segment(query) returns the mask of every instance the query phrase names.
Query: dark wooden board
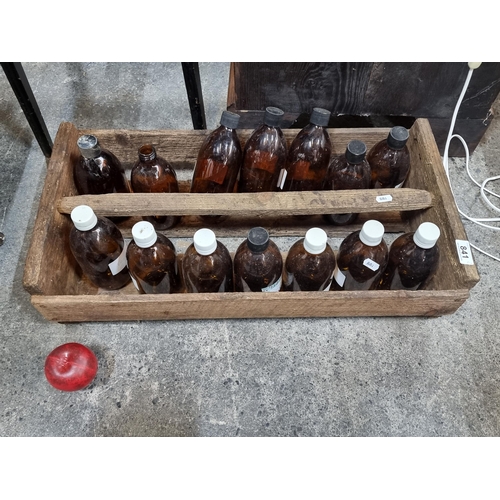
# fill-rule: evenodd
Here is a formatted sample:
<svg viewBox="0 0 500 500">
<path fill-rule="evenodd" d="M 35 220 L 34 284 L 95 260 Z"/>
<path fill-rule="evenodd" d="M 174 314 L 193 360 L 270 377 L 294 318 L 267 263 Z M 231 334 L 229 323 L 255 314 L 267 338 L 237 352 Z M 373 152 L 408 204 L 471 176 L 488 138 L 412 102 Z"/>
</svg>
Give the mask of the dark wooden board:
<svg viewBox="0 0 500 500">
<path fill-rule="evenodd" d="M 337 122 L 339 118 L 350 118 L 354 126 L 362 126 L 354 120 L 355 116 L 370 121 L 367 117 L 392 118 L 395 123 L 405 117 L 419 118 L 424 117 L 439 125 L 436 140 L 439 150 L 443 152 L 446 135 L 441 133 L 442 128 L 449 127 L 454 109 L 469 70 L 467 63 L 414 62 L 410 63 L 340 63 L 336 62 L 308 63 L 298 62 L 278 63 L 234 62 L 231 71 L 227 105 L 229 109 L 243 114 L 242 127 L 254 126 L 257 112 L 263 112 L 267 106 L 278 106 L 286 112 L 285 126 L 302 128 L 304 119 L 314 107 L 324 107 L 332 112 L 330 127 L 351 125 Z M 474 72 L 460 109 L 458 116 L 460 132 L 473 151 L 479 142 L 490 120 L 490 107 L 500 92 L 500 63 L 486 61 Z M 464 156 L 463 150 L 453 144 L 450 155 Z"/>
</svg>

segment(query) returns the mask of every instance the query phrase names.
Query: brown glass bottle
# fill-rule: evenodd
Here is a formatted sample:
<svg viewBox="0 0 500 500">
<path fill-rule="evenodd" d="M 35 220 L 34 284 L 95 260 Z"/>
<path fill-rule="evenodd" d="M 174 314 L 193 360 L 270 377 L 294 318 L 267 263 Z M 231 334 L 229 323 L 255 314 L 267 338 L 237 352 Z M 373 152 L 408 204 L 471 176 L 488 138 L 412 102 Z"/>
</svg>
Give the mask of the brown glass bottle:
<svg viewBox="0 0 500 500">
<path fill-rule="evenodd" d="M 190 193 L 227 193 L 235 191 L 238 176 L 241 167 L 243 154 L 240 142 L 236 131 L 239 121 L 239 115 L 228 111 L 223 111 L 220 122 L 220 126 L 207 137 L 200 148 L 191 183 Z M 217 222 L 221 216 L 215 215 L 208 215 L 201 218 L 207 221 Z"/>
<path fill-rule="evenodd" d="M 281 172 L 279 180 L 279 188 L 284 191 L 297 191 L 322 190 L 326 176 L 332 150 L 331 141 L 327 129 L 331 112 L 320 108 L 314 108 L 310 118 L 310 123 L 300 131 L 292 142 L 287 157 L 286 168 Z"/>
<path fill-rule="evenodd" d="M 406 179 L 410 169 L 410 154 L 406 144 L 409 137 L 408 131 L 405 127 L 397 126 L 391 129 L 387 138 L 373 146 L 367 156 L 371 169 L 371 188 L 397 188 L 402 187 Z"/>
<path fill-rule="evenodd" d="M 179 281 L 175 246 L 167 237 L 155 231 L 154 227 L 149 221 L 142 221 L 135 224 L 132 229 L 133 240 L 127 247 L 127 263 L 132 280 L 139 292 L 148 294 L 163 293 L 172 293 L 178 291 Z"/>
<path fill-rule="evenodd" d="M 138 151 L 138 158 L 133 167 L 131 173 L 131 184 L 133 192 L 138 193 L 179 193 L 179 188 L 176 173 L 168 161 L 157 155 L 155 147 L 148 144 L 141 147 Z M 151 223 L 156 230 L 165 230 L 177 224 L 180 220 L 180 216 L 146 216 L 142 218 Z"/>
<path fill-rule="evenodd" d="M 310 228 L 304 237 L 293 244 L 289 251 L 285 262 L 283 284 L 283 290 L 288 291 L 328 291 L 330 288 L 335 267 L 335 256 L 333 251 L 327 242 L 327 236 L 324 230 L 319 228 Z"/>
<path fill-rule="evenodd" d="M 440 230 L 434 223 L 426 222 L 420 225 L 416 232 L 412 232 L 401 235 L 392 243 L 389 254 L 389 261 L 381 277 L 377 288 L 389 290 L 416 290 L 423 287 L 430 280 L 437 270 L 439 259 L 439 249 L 436 243 L 440 235 Z"/>
<path fill-rule="evenodd" d="M 70 215 L 74 225 L 70 230 L 69 240 L 71 252 L 84 273 L 95 286 L 110 290 L 118 289 L 130 282 L 130 276 L 126 264 L 126 256 L 124 240 L 120 231 L 113 222 L 104 217 L 97 217 L 90 206 L 81 205 L 74 208 Z"/>
<path fill-rule="evenodd" d="M 74 164 L 73 173 L 74 182 L 79 195 L 90 194 L 126 193 L 130 192 L 130 187 L 123 167 L 117 157 L 112 153 L 106 149 L 101 148 L 96 137 L 92 135 L 82 135 L 77 142 L 81 155 L 78 161 Z"/>
<path fill-rule="evenodd" d="M 249 231 L 247 239 L 239 245 L 234 257 L 234 283 L 235 291 L 240 292 L 277 292 L 281 290 L 283 262 L 281 254 L 278 248 L 274 242 L 270 240 L 268 232 L 263 227 L 255 227 Z"/>
<path fill-rule="evenodd" d="M 277 182 L 281 171 L 285 166 L 286 160 L 286 141 L 280 128 L 281 123 L 284 113 L 280 108 L 268 107 L 265 112 L 263 125 L 256 129 L 246 143 L 243 154 L 243 159 L 238 186 L 238 192 L 269 192 L 278 190 Z"/>
<path fill-rule="evenodd" d="M 353 232 L 342 241 L 337 257 L 337 264 L 334 274 L 334 280 L 332 289 L 350 291 L 375 289 L 388 261 L 388 248 L 383 238 L 384 228 L 380 222 L 375 220 L 366 221 L 361 230 Z"/>
<path fill-rule="evenodd" d="M 327 177 L 325 184 L 325 189 L 341 190 L 370 189 L 371 174 L 370 167 L 365 157 L 366 153 L 366 146 L 362 141 L 354 140 L 349 142 L 345 154 L 338 157 L 333 158 L 329 166 Z M 337 225 L 345 225 L 354 223 L 360 214 L 354 213 L 347 213 L 345 214 L 327 214 L 322 217 L 328 222 Z"/>
<path fill-rule="evenodd" d="M 206 293 L 229 292 L 233 292 L 233 269 L 231 257 L 228 250 L 221 242 L 217 241 L 214 233 L 210 229 L 204 228 L 197 231 L 194 235 L 193 242 L 187 249 L 183 258 L 181 267 L 185 288 L 188 293 Z"/>
</svg>

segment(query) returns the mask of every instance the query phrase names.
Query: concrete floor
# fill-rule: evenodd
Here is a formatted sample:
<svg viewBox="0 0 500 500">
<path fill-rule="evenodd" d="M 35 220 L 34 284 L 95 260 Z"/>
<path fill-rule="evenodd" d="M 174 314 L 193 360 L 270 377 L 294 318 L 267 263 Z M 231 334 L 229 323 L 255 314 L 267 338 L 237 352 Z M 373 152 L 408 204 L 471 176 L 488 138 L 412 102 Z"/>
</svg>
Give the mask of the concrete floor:
<svg viewBox="0 0 500 500">
<path fill-rule="evenodd" d="M 481 279 L 466 303 L 453 315 L 436 318 L 358 318 L 139 322 L 60 324 L 48 322 L 33 308 L 22 284 L 23 268 L 44 180 L 45 160 L 4 75 L 0 71 L 0 229 L 6 236 L 0 251 L 0 436 L 498 436 L 500 432 L 500 349 L 498 299 L 500 263 L 474 252 Z M 188 129 L 192 127 L 180 64 L 25 63 L 25 70 L 53 138 L 61 121 L 70 121 L 83 128 Z M 97 353 L 101 367 L 94 383 L 86 390 L 67 394 L 53 389 L 44 378 L 45 356 L 57 346 L 70 341 L 85 343 Z M 208 127 L 214 128 L 226 103 L 229 63 L 200 63 Z M 498 173 L 500 122 L 496 117 L 471 159 L 473 172 L 479 180 Z M 487 212 L 465 175 L 462 158 L 451 161 L 454 188 L 463 209 L 478 216 Z M 499 256 L 498 234 L 465 224 L 470 241 Z"/>
</svg>

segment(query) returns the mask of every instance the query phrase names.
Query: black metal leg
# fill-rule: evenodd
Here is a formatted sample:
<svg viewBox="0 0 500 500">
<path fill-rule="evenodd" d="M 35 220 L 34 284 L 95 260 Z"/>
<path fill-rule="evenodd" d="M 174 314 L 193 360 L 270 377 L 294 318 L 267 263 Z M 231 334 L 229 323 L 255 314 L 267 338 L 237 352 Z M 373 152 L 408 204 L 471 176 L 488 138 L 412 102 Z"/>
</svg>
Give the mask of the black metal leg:
<svg viewBox="0 0 500 500">
<path fill-rule="evenodd" d="M 21 64 L 17 62 L 2 62 L 1 65 L 10 84 L 16 96 L 45 157 L 49 158 L 52 153 L 53 142 L 48 131 L 33 93 Z"/>
<path fill-rule="evenodd" d="M 182 66 L 184 77 L 194 129 L 206 129 L 206 123 L 204 106 L 202 93 L 200 76 L 198 63 L 188 62 L 181 62 Z"/>
</svg>

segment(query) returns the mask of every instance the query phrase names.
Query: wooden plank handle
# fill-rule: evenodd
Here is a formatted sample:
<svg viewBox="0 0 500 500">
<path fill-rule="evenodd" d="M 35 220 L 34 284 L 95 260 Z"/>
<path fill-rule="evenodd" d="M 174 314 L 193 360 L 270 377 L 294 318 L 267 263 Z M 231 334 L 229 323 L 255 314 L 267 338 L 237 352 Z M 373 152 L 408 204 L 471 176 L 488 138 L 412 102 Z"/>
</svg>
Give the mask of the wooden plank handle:
<svg viewBox="0 0 500 500">
<path fill-rule="evenodd" d="M 433 202 L 432 196 L 428 191 L 406 188 L 384 189 L 329 191 L 278 192 L 254 193 L 202 194 L 186 193 L 144 193 L 89 195 L 63 197 L 58 203 L 58 211 L 68 215 L 76 206 L 84 204 L 92 207 L 96 214 L 106 216 L 185 215 L 231 215 L 235 216 L 268 215 L 272 216 L 299 215 L 401 211 L 419 210 L 431 207 Z"/>
</svg>

